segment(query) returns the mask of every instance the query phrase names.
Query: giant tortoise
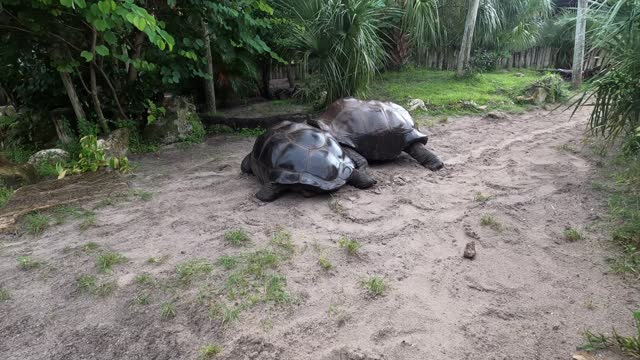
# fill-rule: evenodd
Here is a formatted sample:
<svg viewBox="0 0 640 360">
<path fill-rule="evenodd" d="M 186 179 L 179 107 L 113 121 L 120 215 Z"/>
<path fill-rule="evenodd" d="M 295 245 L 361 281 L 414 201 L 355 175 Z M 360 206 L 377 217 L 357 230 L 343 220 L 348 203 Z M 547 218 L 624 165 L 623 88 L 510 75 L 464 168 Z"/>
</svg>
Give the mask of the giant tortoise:
<svg viewBox="0 0 640 360">
<path fill-rule="evenodd" d="M 243 173 L 255 175 L 263 185 L 256 197 L 263 201 L 273 201 L 281 194 L 288 190 L 300 191 L 305 194 L 321 192 L 333 192 L 348 183 L 358 188 L 367 188 L 375 184 L 375 180 L 363 171 L 358 170 L 353 160 L 349 158 L 337 141 L 329 134 L 307 124 L 284 121 L 272 127 L 265 133 L 257 138 L 251 153 L 246 156 L 242 162 L 241 169 Z"/>
<path fill-rule="evenodd" d="M 404 108 L 391 102 L 371 101 L 364 101 L 353 98 L 343 98 L 330 105 L 325 113 L 321 115 L 319 119 L 310 123 L 315 126 L 332 134 L 345 149 L 349 156 L 361 167 L 366 168 L 367 160 L 382 161 L 395 159 L 404 151 L 414 158 L 422 165 L 433 171 L 443 169 L 443 164 L 434 153 L 425 148 L 429 137 L 417 129 L 411 116 Z"/>
</svg>

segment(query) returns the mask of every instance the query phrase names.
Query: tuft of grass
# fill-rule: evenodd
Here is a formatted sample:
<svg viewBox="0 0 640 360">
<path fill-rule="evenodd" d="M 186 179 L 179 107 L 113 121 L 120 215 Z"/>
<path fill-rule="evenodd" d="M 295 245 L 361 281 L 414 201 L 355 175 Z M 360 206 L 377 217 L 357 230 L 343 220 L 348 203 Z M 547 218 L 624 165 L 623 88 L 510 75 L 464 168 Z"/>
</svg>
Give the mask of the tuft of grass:
<svg viewBox="0 0 640 360">
<path fill-rule="evenodd" d="M 275 274 L 271 276 L 266 282 L 265 291 L 265 301 L 272 301 L 278 304 L 286 303 L 290 302 L 291 298 L 290 294 L 286 290 L 286 279 L 284 276 Z"/>
<path fill-rule="evenodd" d="M 232 230 L 225 232 L 224 237 L 224 239 L 231 243 L 232 245 L 237 246 L 242 246 L 246 244 L 250 241 L 250 237 L 244 229 L 234 229 L 236 230 Z"/>
<path fill-rule="evenodd" d="M 263 250 L 259 250 L 251 253 L 246 256 L 246 272 L 256 277 L 261 277 L 269 268 L 273 269 L 279 265 L 281 258 L 271 249 L 265 249 Z"/>
<path fill-rule="evenodd" d="M 373 296 L 378 296 L 383 294 L 386 289 L 386 285 L 383 278 L 378 276 L 372 276 L 362 282 L 363 288 L 368 291 L 369 294 Z"/>
<path fill-rule="evenodd" d="M 219 257 L 217 261 L 217 264 L 227 270 L 231 270 L 237 267 L 239 260 L 238 258 L 234 256 L 224 255 L 220 257 Z"/>
<path fill-rule="evenodd" d="M 328 204 L 329 208 L 335 213 L 343 217 L 347 216 L 347 211 L 340 201 L 341 200 L 333 195 L 330 195 L 330 200 L 329 198 Z"/>
<path fill-rule="evenodd" d="M 629 336 L 621 336 L 614 328 L 611 337 L 603 334 L 595 335 L 590 331 L 586 331 L 584 335 L 587 343 L 580 348 L 589 351 L 593 351 L 610 348 L 616 349 L 624 354 L 636 359 L 640 358 L 640 310 L 633 313 L 634 322 L 636 329 L 636 334 Z"/>
<path fill-rule="evenodd" d="M 319 265 L 325 270 L 330 270 L 333 266 L 331 262 L 324 256 L 320 256 L 320 257 L 318 261 Z"/>
<path fill-rule="evenodd" d="M 490 228 L 496 231 L 502 231 L 503 227 L 501 223 L 494 217 L 492 215 L 486 214 L 481 217 L 480 222 L 481 226 L 485 226 Z"/>
<path fill-rule="evenodd" d="M 199 351 L 199 359 L 202 360 L 207 360 L 212 359 L 221 352 L 222 352 L 222 348 L 220 346 L 212 344 L 209 344 L 202 346 Z"/>
<path fill-rule="evenodd" d="M 578 154 L 579 152 L 576 146 L 570 143 L 566 143 L 556 147 L 557 150 L 573 154 Z"/>
<path fill-rule="evenodd" d="M 158 265 L 159 265 L 165 262 L 168 257 L 168 256 L 164 255 L 166 256 L 159 256 L 161 257 L 155 256 L 149 257 L 146 261 L 147 264 Z"/>
<path fill-rule="evenodd" d="M 142 291 L 138 293 L 137 293 L 135 298 L 134 301 L 136 304 L 141 305 L 149 305 L 150 303 L 150 296 L 148 292 L 146 291 Z"/>
<path fill-rule="evenodd" d="M 353 256 L 358 255 L 359 250 L 362 246 L 358 241 L 354 240 L 351 239 L 345 236 L 344 236 L 339 239 L 338 243 L 339 247 L 340 247 L 346 250 L 348 254 Z"/>
<path fill-rule="evenodd" d="M 83 275 L 79 277 L 78 277 L 76 281 L 77 286 L 81 291 L 89 293 L 92 293 L 96 286 L 97 282 L 97 277 L 93 275 Z"/>
<path fill-rule="evenodd" d="M 192 259 L 194 260 L 189 260 L 177 265 L 176 268 L 176 272 L 178 279 L 181 283 L 186 285 L 191 283 L 194 279 L 201 276 L 210 274 L 213 270 L 213 264 L 205 259 Z"/>
<path fill-rule="evenodd" d="M 11 298 L 9 291 L 1 287 L 0 288 L 0 302 L 4 302 L 10 300 Z"/>
<path fill-rule="evenodd" d="M 567 241 L 571 242 L 575 242 L 583 239 L 583 235 L 578 230 L 574 228 L 569 227 L 564 230 L 564 237 Z"/>
<path fill-rule="evenodd" d="M 17 259 L 18 267 L 22 270 L 28 271 L 29 270 L 34 269 L 40 266 L 40 262 L 33 260 L 31 257 L 27 256 L 19 256 Z"/>
<path fill-rule="evenodd" d="M 82 208 L 66 205 L 54 207 L 51 211 L 52 216 L 54 224 L 61 224 L 66 223 L 69 218 L 80 220 L 80 228 L 83 232 L 95 224 L 97 220 L 96 215 L 93 211 L 90 211 Z"/>
<path fill-rule="evenodd" d="M 134 197 L 136 197 L 146 202 L 146 201 L 150 201 L 153 197 L 153 193 L 151 192 L 139 189 L 132 189 L 134 190 L 130 190 L 130 195 Z"/>
<path fill-rule="evenodd" d="M 175 306 L 172 302 L 166 302 L 162 304 L 161 303 L 160 311 L 160 315 L 162 320 L 168 320 L 174 318 L 177 314 L 177 312 Z"/>
<path fill-rule="evenodd" d="M 51 222 L 51 218 L 47 215 L 40 213 L 37 212 L 28 214 L 24 217 L 23 228 L 26 232 L 34 236 L 40 235 L 45 229 L 49 227 Z"/>
<path fill-rule="evenodd" d="M 150 274 L 146 273 L 142 273 L 144 274 L 140 274 L 135 277 L 135 282 L 141 285 L 143 285 L 152 284 L 154 281 Z"/>
<path fill-rule="evenodd" d="M 124 263 L 128 260 L 126 257 L 118 253 L 114 252 L 107 252 L 101 254 L 96 257 L 96 265 L 99 270 L 103 272 L 111 272 L 113 267 L 113 266 Z"/>
<path fill-rule="evenodd" d="M 481 192 L 476 192 L 474 195 L 474 201 L 481 203 L 485 203 L 491 199 L 492 198 L 490 195 L 486 195 Z"/>
<path fill-rule="evenodd" d="M 285 229 L 279 228 L 273 235 L 271 240 L 271 244 L 275 246 L 278 249 L 282 250 L 284 253 L 289 255 L 295 253 L 295 246 L 292 241 L 292 237 L 290 233 Z"/>
<path fill-rule="evenodd" d="M 83 245 L 82 245 L 81 249 L 85 252 L 93 252 L 99 249 L 99 245 L 97 243 L 93 242 L 89 242 Z"/>
</svg>

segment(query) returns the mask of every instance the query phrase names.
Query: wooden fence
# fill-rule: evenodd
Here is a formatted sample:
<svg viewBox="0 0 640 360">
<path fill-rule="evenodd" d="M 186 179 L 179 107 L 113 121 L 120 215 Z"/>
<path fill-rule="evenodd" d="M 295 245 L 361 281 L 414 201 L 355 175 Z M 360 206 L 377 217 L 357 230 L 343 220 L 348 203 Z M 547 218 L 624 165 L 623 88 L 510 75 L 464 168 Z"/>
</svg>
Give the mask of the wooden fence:
<svg viewBox="0 0 640 360">
<path fill-rule="evenodd" d="M 502 58 L 495 68 L 500 69 L 527 68 L 540 69 L 555 68 L 559 67 L 562 62 L 560 58 L 561 52 L 559 48 L 537 47 L 523 51 L 514 53 L 510 58 Z M 458 51 L 438 50 L 429 51 L 413 59 L 417 65 L 437 70 L 455 70 L 457 63 Z M 584 69 L 587 71 L 599 66 L 602 64 L 604 55 L 601 51 L 593 50 L 588 52 L 586 56 Z M 287 78 L 288 67 L 284 65 L 273 63 L 271 70 L 271 79 L 282 79 Z M 300 63 L 291 66 L 296 79 L 302 78 L 305 70 L 304 64 Z"/>
</svg>

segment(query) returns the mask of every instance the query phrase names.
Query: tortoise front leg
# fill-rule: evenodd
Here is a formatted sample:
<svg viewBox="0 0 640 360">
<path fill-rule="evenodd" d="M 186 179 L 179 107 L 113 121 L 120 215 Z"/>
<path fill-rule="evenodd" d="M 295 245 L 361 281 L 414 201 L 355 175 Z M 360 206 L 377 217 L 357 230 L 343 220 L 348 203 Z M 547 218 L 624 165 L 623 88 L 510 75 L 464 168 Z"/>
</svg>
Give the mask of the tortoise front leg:
<svg viewBox="0 0 640 360">
<path fill-rule="evenodd" d="M 287 190 L 284 186 L 277 184 L 269 183 L 265 183 L 261 189 L 255 195 L 258 199 L 264 202 L 271 202 L 275 200 L 283 193 Z"/>
<path fill-rule="evenodd" d="M 252 174 L 251 161 L 251 153 L 249 153 L 243 160 L 241 164 L 241 172 L 247 174 Z"/>
<path fill-rule="evenodd" d="M 348 180 L 348 183 L 353 186 L 360 189 L 366 189 L 372 186 L 378 182 L 373 178 L 366 172 L 359 169 L 354 169 L 351 176 Z"/>
<path fill-rule="evenodd" d="M 420 143 L 416 142 L 409 146 L 405 151 L 422 165 L 433 171 L 437 171 L 443 168 L 444 165 L 435 154 L 430 151 Z"/>
<path fill-rule="evenodd" d="M 347 147 L 342 147 L 344 152 L 353 160 L 355 164 L 358 169 L 366 170 L 368 167 L 368 162 L 365 157 L 364 157 L 356 151 L 354 149 Z"/>
</svg>

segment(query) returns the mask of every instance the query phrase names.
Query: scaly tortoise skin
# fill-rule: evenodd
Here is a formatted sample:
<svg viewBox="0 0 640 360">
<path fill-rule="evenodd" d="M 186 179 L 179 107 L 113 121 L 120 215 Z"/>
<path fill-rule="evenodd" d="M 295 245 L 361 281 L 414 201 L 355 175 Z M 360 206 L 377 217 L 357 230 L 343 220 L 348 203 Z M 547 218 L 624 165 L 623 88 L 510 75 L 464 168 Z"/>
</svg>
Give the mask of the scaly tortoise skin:
<svg viewBox="0 0 640 360">
<path fill-rule="evenodd" d="M 265 133 L 257 138 L 251 153 L 246 156 L 242 163 L 242 172 L 255 175 L 264 186 L 255 196 L 264 201 L 274 201 L 280 194 L 288 190 L 296 190 L 305 193 L 332 192 L 349 183 L 357 187 L 365 188 L 372 185 L 376 182 L 363 172 L 358 171 L 355 163 L 347 155 L 336 140 L 329 134 L 306 124 L 284 121 L 271 128 Z"/>
<path fill-rule="evenodd" d="M 432 153 L 423 146 L 427 144 L 428 136 L 417 129 L 411 116 L 404 108 L 391 102 L 365 101 L 352 98 L 346 98 L 333 102 L 314 124 L 321 129 L 330 133 L 344 146 L 353 150 L 347 152 L 358 163 L 365 162 L 361 166 L 366 166 L 366 160 L 383 161 L 395 159 L 404 151 L 408 153 L 424 166 L 432 170 L 437 171 L 443 167 L 442 162 Z"/>
</svg>

